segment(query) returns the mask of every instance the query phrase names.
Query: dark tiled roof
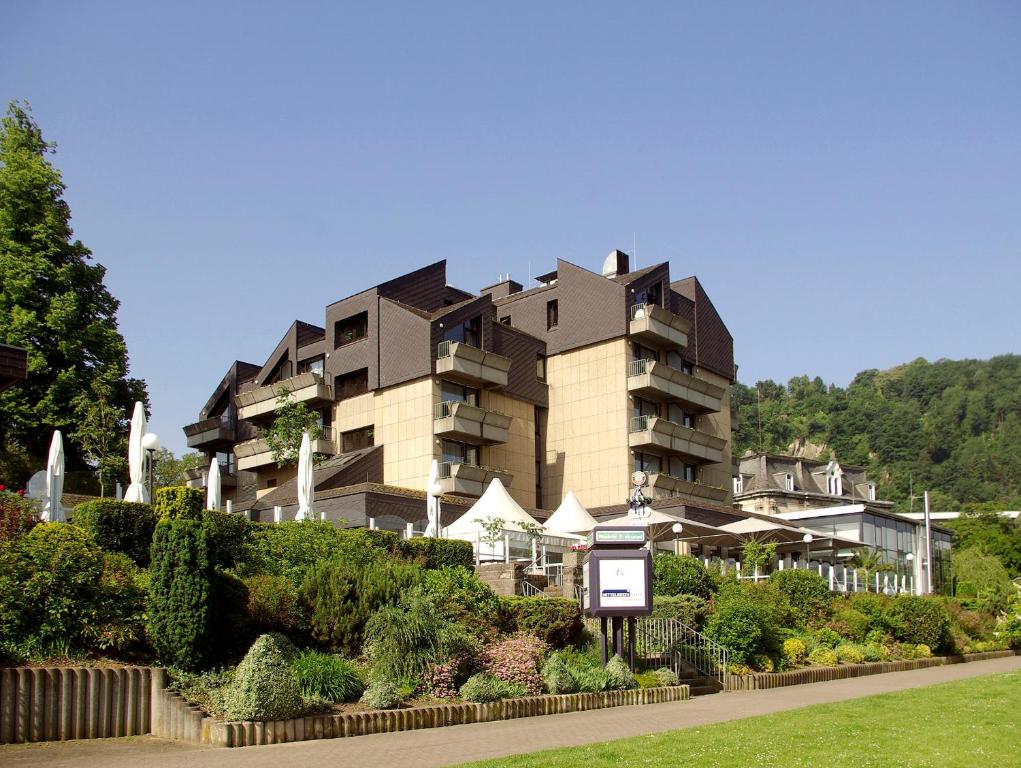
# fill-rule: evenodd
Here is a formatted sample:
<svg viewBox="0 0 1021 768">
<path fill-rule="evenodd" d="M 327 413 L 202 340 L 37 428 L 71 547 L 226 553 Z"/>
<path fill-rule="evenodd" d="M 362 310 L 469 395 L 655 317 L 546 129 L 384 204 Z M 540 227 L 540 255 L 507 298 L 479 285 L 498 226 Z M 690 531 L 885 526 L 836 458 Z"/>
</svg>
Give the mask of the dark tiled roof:
<svg viewBox="0 0 1021 768">
<path fill-rule="evenodd" d="M 666 263 L 659 263 L 620 275 L 613 276 L 611 279 L 623 285 L 627 285 L 651 272 L 656 269 L 662 267 Z"/>
</svg>

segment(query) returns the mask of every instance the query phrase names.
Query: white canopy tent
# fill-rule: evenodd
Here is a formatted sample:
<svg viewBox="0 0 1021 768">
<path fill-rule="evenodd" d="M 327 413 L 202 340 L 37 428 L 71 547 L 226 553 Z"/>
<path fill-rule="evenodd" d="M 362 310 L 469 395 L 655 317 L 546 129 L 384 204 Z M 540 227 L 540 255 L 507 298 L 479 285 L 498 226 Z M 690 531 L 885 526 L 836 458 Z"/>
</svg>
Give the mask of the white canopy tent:
<svg viewBox="0 0 1021 768">
<path fill-rule="evenodd" d="M 219 461 L 214 457 L 211 462 L 207 479 L 207 490 L 206 509 L 215 511 L 220 509 L 221 503 L 221 481 Z"/>
<path fill-rule="evenodd" d="M 568 491 L 561 504 L 545 523 L 546 530 L 551 533 L 561 532 L 578 535 L 588 534 L 598 523 L 579 501 L 573 491 Z"/>
<path fill-rule="evenodd" d="M 563 552 L 583 538 L 569 533 L 543 532 L 537 541 L 527 533 L 528 529 L 542 529 L 541 525 L 512 498 L 499 479 L 495 478 L 476 503 L 465 513 L 444 530 L 446 538 L 469 541 L 474 544 L 476 560 L 502 561 L 521 560 L 538 560 L 538 547 Z M 487 526 L 486 522 L 492 523 L 492 533 Z"/>
<path fill-rule="evenodd" d="M 150 503 L 149 494 L 144 481 L 144 466 L 145 452 L 143 446 L 143 438 L 146 433 L 147 424 L 143 404 L 136 401 L 131 421 L 128 445 L 128 463 L 130 483 L 124 495 L 124 500 L 130 502 Z"/>
<path fill-rule="evenodd" d="M 46 486 L 45 499 L 41 516 L 42 520 L 48 522 L 66 522 L 66 516 L 61 501 L 63 493 L 64 475 L 64 453 L 61 432 L 55 429 L 51 443 L 46 472 Z"/>
</svg>

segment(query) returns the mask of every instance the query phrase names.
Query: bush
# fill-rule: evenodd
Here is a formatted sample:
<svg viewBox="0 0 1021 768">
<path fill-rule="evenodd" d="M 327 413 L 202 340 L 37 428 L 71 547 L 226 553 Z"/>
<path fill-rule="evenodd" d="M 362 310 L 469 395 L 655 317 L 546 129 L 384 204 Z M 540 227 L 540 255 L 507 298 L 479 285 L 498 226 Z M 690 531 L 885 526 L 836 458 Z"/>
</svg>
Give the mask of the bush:
<svg viewBox="0 0 1021 768">
<path fill-rule="evenodd" d="M 814 572 L 803 569 L 788 569 L 774 572 L 769 576 L 769 584 L 788 601 L 791 611 L 798 622 L 803 626 L 815 618 L 824 616 L 828 613 L 832 599 L 828 584 L 824 579 Z"/>
<path fill-rule="evenodd" d="M 353 655 L 360 652 L 365 624 L 373 613 L 386 606 L 398 603 L 405 592 L 421 581 L 422 573 L 419 567 L 381 558 L 360 566 L 343 559 L 332 560 L 318 563 L 309 570 L 299 592 L 300 599 L 308 612 L 313 639 L 327 647 Z"/>
<path fill-rule="evenodd" d="M 1006 612 L 998 618 L 995 633 L 997 639 L 1008 644 L 1011 648 L 1021 650 L 1021 597 L 1014 597 Z"/>
<path fill-rule="evenodd" d="M 791 666 L 795 666 L 803 663 L 807 654 L 807 649 L 805 643 L 801 640 L 797 638 L 789 638 L 784 641 L 782 648 L 783 656 Z"/>
<path fill-rule="evenodd" d="M 845 643 L 838 646 L 835 650 L 838 661 L 842 663 L 855 664 L 861 664 L 864 660 L 864 656 L 862 650 L 854 644 Z"/>
<path fill-rule="evenodd" d="M 577 602 L 564 598 L 518 597 L 499 598 L 507 616 L 507 629 L 512 632 L 521 632 L 537 636 L 544 642 L 557 649 L 576 644 L 580 639 L 582 630 L 581 611 Z"/>
<path fill-rule="evenodd" d="M 484 671 L 503 681 L 520 685 L 529 696 L 541 694 L 543 681 L 540 668 L 548 648 L 545 642 L 533 636 L 521 634 L 492 644 L 484 648 L 480 656 L 480 662 Z"/>
<path fill-rule="evenodd" d="M 748 664 L 756 654 L 775 655 L 781 646 L 778 629 L 782 622 L 778 615 L 780 609 L 775 605 L 773 596 L 765 585 L 730 585 L 717 596 L 715 610 L 706 623 L 704 633 L 730 651 L 730 660 L 737 664 Z"/>
<path fill-rule="evenodd" d="M 771 658 L 764 654 L 757 654 L 751 658 L 751 667 L 757 671 L 770 673 L 775 670 L 775 666 Z"/>
<path fill-rule="evenodd" d="M 707 601 L 697 595 L 684 594 L 675 596 L 654 596 L 652 617 L 674 619 L 692 628 L 699 629 L 703 626 L 708 610 Z"/>
<path fill-rule="evenodd" d="M 0 543 L 15 539 L 28 533 L 39 521 L 38 510 L 32 502 L 18 494 L 4 490 L 0 490 Z"/>
<path fill-rule="evenodd" d="M 268 634 L 258 637 L 237 668 L 235 676 L 224 698 L 225 716 L 231 720 L 283 720 L 296 717 L 304 711 L 304 704 L 298 683 L 284 652 L 275 638 Z"/>
<path fill-rule="evenodd" d="M 203 489 L 182 487 L 167 487 L 156 489 L 154 507 L 156 516 L 159 520 L 180 518 L 198 520 L 202 515 L 204 507 L 205 495 Z"/>
<path fill-rule="evenodd" d="M 618 655 L 614 655 L 608 662 L 605 668 L 609 682 L 609 688 L 612 690 L 627 690 L 637 688 L 638 685 L 632 672 L 625 661 Z"/>
<path fill-rule="evenodd" d="M 657 677 L 659 679 L 662 686 L 675 686 L 680 684 L 679 678 L 675 672 L 668 667 L 659 667 L 653 672 Z"/>
<path fill-rule="evenodd" d="M 423 572 L 422 588 L 446 619 L 461 623 L 476 636 L 485 637 L 495 634 L 497 626 L 500 622 L 502 606 L 500 598 L 471 570 L 461 567 L 444 567 Z"/>
<path fill-rule="evenodd" d="M 847 608 L 834 613 L 833 619 L 826 626 L 843 637 L 859 642 L 863 642 L 871 626 L 870 618 L 861 612 L 851 608 Z"/>
<path fill-rule="evenodd" d="M 206 530 L 198 520 L 184 517 L 170 517 L 156 526 L 151 549 L 151 563 L 148 608 L 148 632 L 157 656 L 162 662 L 188 670 L 200 668 L 207 660 L 212 638 L 211 598 L 213 586 L 213 565 L 209 556 Z"/>
<path fill-rule="evenodd" d="M 578 689 L 578 684 L 562 657 L 554 652 L 546 661 L 542 669 L 542 679 L 547 692 L 554 695 L 575 693 Z"/>
<path fill-rule="evenodd" d="M 816 630 L 812 634 L 814 639 L 819 646 L 830 649 L 834 649 L 841 644 L 842 640 L 841 636 L 835 631 L 827 626 Z"/>
<path fill-rule="evenodd" d="M 456 568 L 472 569 L 474 562 L 474 552 L 471 542 L 452 539 L 446 539 L 427 537 L 405 539 L 401 546 L 403 555 L 416 564 L 425 569 Z"/>
<path fill-rule="evenodd" d="M 213 560 L 220 568 L 235 568 L 247 555 L 249 541 L 252 537 L 254 524 L 241 515 L 203 509 L 201 516 L 210 543 Z"/>
<path fill-rule="evenodd" d="M 298 589 L 284 576 L 265 574 L 252 576 L 244 580 L 248 593 L 247 611 L 249 620 L 254 630 L 261 633 L 274 631 L 289 634 L 297 633 L 303 626 L 304 620 L 298 605 Z"/>
<path fill-rule="evenodd" d="M 337 655 L 321 653 L 309 650 L 301 653 L 292 663 L 292 668 L 303 696 L 309 699 L 320 699 L 333 703 L 355 701 L 363 694 L 364 686 L 357 667 L 351 662 Z"/>
<path fill-rule="evenodd" d="M 652 671 L 645 671 L 647 672 L 637 673 L 634 676 L 639 688 L 644 689 L 662 687 L 662 683 L 658 677 Z"/>
<path fill-rule="evenodd" d="M 884 662 L 889 660 L 890 656 L 889 652 L 885 646 L 877 643 L 869 642 L 864 645 L 861 650 L 864 662 Z"/>
<path fill-rule="evenodd" d="M 898 641 L 915 644 L 923 644 L 936 649 L 949 649 L 951 645 L 950 628 L 951 624 L 949 612 L 941 598 L 906 595 L 902 595 L 893 599 L 887 613 L 895 626 L 894 635 Z"/>
<path fill-rule="evenodd" d="M 716 592 L 717 586 L 714 576 L 699 559 L 691 556 L 680 556 L 667 553 L 661 553 L 654 556 L 653 563 L 653 595 L 674 596 L 682 594 L 695 595 L 707 600 Z"/>
<path fill-rule="evenodd" d="M 402 692 L 400 686 L 392 681 L 385 679 L 378 679 L 371 682 L 365 690 L 360 700 L 364 704 L 374 709 L 386 710 L 399 708 L 402 703 Z"/>
<path fill-rule="evenodd" d="M 1002 613 L 1014 591 L 1009 573 L 998 557 L 986 554 L 976 547 L 954 550 L 952 557 L 957 596 L 973 598 L 980 610 L 993 614 Z"/>
<path fill-rule="evenodd" d="M 489 673 L 484 672 L 474 675 L 465 682 L 460 691 L 461 698 L 467 701 L 478 703 L 484 703 L 491 702 L 506 698 L 511 698 L 525 695 L 525 690 L 521 685 L 508 682 L 500 679 Z"/>
<path fill-rule="evenodd" d="M 88 532 L 100 547 L 111 552 L 120 552 L 129 556 L 136 564 L 145 567 L 149 565 L 152 538 L 157 519 L 153 508 L 147 504 L 102 499 L 77 505 L 73 510 L 73 524 Z"/>
<path fill-rule="evenodd" d="M 817 665 L 828 666 L 837 666 L 839 662 L 837 655 L 834 651 L 828 648 L 820 647 L 813 650 L 808 656 L 809 663 Z"/>
<path fill-rule="evenodd" d="M 230 572 L 214 570 L 211 581 L 209 625 L 211 644 L 203 659 L 206 666 L 226 663 L 240 659 L 260 633 L 253 630 L 248 613 L 249 594 L 245 583 Z"/>
</svg>

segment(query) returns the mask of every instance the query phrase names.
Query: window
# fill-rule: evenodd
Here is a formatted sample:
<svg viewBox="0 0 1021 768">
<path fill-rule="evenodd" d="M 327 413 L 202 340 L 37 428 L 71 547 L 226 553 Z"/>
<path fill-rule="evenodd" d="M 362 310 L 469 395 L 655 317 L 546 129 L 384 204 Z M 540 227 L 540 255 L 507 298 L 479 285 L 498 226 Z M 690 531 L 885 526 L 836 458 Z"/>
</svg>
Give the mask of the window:
<svg viewBox="0 0 1021 768">
<path fill-rule="evenodd" d="M 291 377 L 291 362 L 285 357 L 278 362 L 263 384 L 273 384 L 278 383 L 286 379 Z"/>
<path fill-rule="evenodd" d="M 229 452 L 216 452 L 216 458 L 221 467 L 221 471 L 226 474 L 233 475 L 235 472 L 235 458 L 233 453 Z"/>
<path fill-rule="evenodd" d="M 345 453 L 374 446 L 374 426 L 371 425 L 363 428 L 342 433 L 342 451 Z"/>
<path fill-rule="evenodd" d="M 318 426 L 327 429 L 331 426 L 332 418 L 332 408 L 327 407 L 319 410 L 316 412 L 317 422 Z"/>
<path fill-rule="evenodd" d="M 682 361 L 680 369 L 682 373 L 689 375 L 693 375 L 693 367 L 691 363 L 684 361 Z"/>
<path fill-rule="evenodd" d="M 661 470 L 660 458 L 656 455 L 637 452 L 634 455 L 634 469 L 643 471 L 649 474 L 658 474 Z"/>
<path fill-rule="evenodd" d="M 455 441 L 447 440 L 442 440 L 442 461 L 446 463 L 476 465 L 478 464 L 478 447 Z"/>
<path fill-rule="evenodd" d="M 276 487 L 277 483 L 277 478 L 268 478 L 265 483 L 265 488 L 272 488 Z"/>
<path fill-rule="evenodd" d="M 441 384 L 441 401 L 446 402 L 462 402 L 474 406 L 479 406 L 479 390 L 451 382 L 443 381 Z"/>
<path fill-rule="evenodd" d="M 357 396 L 368 392 L 368 372 L 366 367 L 349 373 L 336 376 L 334 380 L 334 394 L 336 400 L 342 400 Z"/>
<path fill-rule="evenodd" d="M 547 329 L 549 330 L 558 326 L 558 300 L 555 299 L 547 302 Z"/>
<path fill-rule="evenodd" d="M 324 373 L 324 358 L 323 355 L 299 362 L 297 369 L 299 374 L 309 372 L 321 375 Z"/>
<path fill-rule="evenodd" d="M 785 490 L 790 492 L 794 490 L 794 476 L 790 473 L 786 473 L 784 476 Z"/>
<path fill-rule="evenodd" d="M 504 316 L 499 318 L 500 323 L 507 326 L 511 326 L 511 316 Z"/>
<path fill-rule="evenodd" d="M 661 305 L 662 301 L 662 283 L 657 283 L 642 290 L 638 291 L 635 297 L 635 304 Z"/>
<path fill-rule="evenodd" d="M 632 344 L 632 360 L 649 360 L 658 361 L 658 355 L 657 351 L 642 345 L 636 342 Z"/>
<path fill-rule="evenodd" d="M 654 417 L 659 417 L 659 404 L 646 400 L 636 396 L 633 401 L 633 417 L 640 417 L 645 416 Z"/>
<path fill-rule="evenodd" d="M 743 476 L 740 475 L 733 477 L 733 491 L 734 495 L 743 493 Z"/>
<path fill-rule="evenodd" d="M 842 495 L 842 473 L 839 466 L 836 462 L 830 462 L 826 469 L 827 483 L 827 493 L 831 495 L 838 496 Z"/>
<path fill-rule="evenodd" d="M 445 330 L 443 338 L 447 341 L 464 343 L 477 348 L 482 348 L 481 316 L 476 316 Z"/>
<path fill-rule="evenodd" d="M 867 500 L 872 501 L 876 501 L 876 484 L 873 482 L 868 482 L 866 488 Z"/>
<path fill-rule="evenodd" d="M 334 339 L 335 349 L 362 339 L 367 338 L 368 321 L 368 311 L 357 314 L 334 323 Z"/>
<path fill-rule="evenodd" d="M 547 375 L 546 355 L 537 352 L 536 359 L 536 376 L 539 381 L 545 382 Z"/>
<path fill-rule="evenodd" d="M 697 481 L 697 465 L 688 463 L 683 464 L 683 479 L 693 483 Z"/>
</svg>

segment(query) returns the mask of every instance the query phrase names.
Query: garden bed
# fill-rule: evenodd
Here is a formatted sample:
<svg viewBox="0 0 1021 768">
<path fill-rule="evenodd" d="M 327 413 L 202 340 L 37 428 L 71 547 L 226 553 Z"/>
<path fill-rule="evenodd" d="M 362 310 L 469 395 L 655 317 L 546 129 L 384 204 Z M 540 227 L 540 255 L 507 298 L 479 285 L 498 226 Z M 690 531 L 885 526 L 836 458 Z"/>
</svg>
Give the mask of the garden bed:
<svg viewBox="0 0 1021 768">
<path fill-rule="evenodd" d="M 1017 655 L 1018 651 L 1004 650 L 987 652 L 894 661 L 843 665 L 830 667 L 822 666 L 775 673 L 754 673 L 742 675 L 727 675 L 726 690 L 733 691 L 761 690 L 895 672 L 1007 657 Z"/>
</svg>

